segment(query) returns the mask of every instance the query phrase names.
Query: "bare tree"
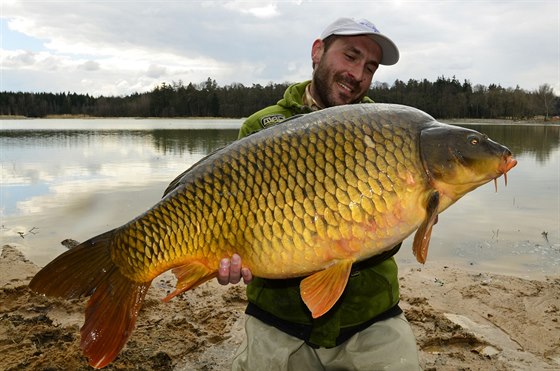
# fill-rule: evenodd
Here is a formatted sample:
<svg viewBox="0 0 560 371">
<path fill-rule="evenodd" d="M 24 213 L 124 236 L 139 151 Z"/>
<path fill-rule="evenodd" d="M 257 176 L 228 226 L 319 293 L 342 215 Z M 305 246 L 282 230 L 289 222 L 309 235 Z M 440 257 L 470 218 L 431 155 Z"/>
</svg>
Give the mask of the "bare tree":
<svg viewBox="0 0 560 371">
<path fill-rule="evenodd" d="M 537 93 L 537 95 L 541 102 L 544 103 L 545 113 L 545 121 L 548 121 L 549 117 L 549 109 L 554 99 L 554 94 L 553 89 L 549 84 L 545 83 L 545 84 L 539 86 Z"/>
</svg>

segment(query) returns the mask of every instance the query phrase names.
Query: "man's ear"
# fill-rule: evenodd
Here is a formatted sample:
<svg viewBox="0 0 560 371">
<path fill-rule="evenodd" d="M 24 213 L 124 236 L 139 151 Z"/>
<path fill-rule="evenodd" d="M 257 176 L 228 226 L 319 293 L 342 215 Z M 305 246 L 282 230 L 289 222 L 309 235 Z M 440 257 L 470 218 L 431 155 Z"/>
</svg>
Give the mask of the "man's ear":
<svg viewBox="0 0 560 371">
<path fill-rule="evenodd" d="M 321 39 L 317 39 L 313 42 L 311 54 L 313 66 L 316 66 L 320 61 L 324 52 L 324 43 Z"/>
</svg>

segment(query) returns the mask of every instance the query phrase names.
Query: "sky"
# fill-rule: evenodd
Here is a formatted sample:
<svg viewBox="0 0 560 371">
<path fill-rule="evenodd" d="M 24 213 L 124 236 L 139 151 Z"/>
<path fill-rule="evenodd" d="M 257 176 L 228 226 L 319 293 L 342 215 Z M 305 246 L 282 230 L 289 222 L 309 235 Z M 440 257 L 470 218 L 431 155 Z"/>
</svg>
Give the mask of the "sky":
<svg viewBox="0 0 560 371">
<path fill-rule="evenodd" d="M 374 0 L 363 1 L 263 0 L 259 1 L 101 0 L 1 0 L 0 11 L 0 91 L 45 92 L 68 92 L 98 96 L 121 96 L 149 91 L 163 83 L 200 83 L 211 77 L 221 86 L 237 83 L 246 85 L 304 81 L 311 77 L 311 46 L 328 24 L 340 17 L 366 18 L 396 43 L 401 53 L 401 60 L 394 66 L 380 66 L 373 81 L 391 84 L 398 79 L 406 82 L 410 79 L 434 81 L 441 76 L 482 85 L 498 84 L 505 88 L 521 88 L 531 92 L 548 83 L 560 96 L 560 0 L 530 0 L 394 1 Z"/>
</svg>

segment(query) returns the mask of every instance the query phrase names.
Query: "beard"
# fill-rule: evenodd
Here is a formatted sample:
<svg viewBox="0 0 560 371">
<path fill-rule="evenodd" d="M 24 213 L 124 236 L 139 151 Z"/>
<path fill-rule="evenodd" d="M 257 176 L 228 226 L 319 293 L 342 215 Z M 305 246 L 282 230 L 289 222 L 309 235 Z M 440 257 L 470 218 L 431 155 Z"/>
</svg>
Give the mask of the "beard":
<svg viewBox="0 0 560 371">
<path fill-rule="evenodd" d="M 361 101 L 366 92 L 355 98 L 352 97 L 350 93 L 346 94 L 339 90 L 335 90 L 335 85 L 339 82 L 349 87 L 354 91 L 359 90 L 359 83 L 352 79 L 344 76 L 339 73 L 331 74 L 322 59 L 321 62 L 316 66 L 312 80 L 315 87 L 315 92 L 318 96 L 319 100 L 327 107 L 337 106 L 337 105 L 357 103 Z"/>
</svg>

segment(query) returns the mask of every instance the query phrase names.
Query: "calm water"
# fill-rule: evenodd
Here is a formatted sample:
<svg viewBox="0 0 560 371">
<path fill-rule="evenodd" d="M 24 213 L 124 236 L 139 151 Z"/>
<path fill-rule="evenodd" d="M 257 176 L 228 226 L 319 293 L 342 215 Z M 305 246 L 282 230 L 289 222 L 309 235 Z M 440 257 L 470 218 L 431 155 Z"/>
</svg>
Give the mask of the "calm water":
<svg viewBox="0 0 560 371">
<path fill-rule="evenodd" d="M 184 170 L 213 150 L 235 140 L 241 120 L 165 120 L 106 119 L 102 120 L 7 120 L 0 123 L 1 190 L 0 195 L 0 243 L 14 242 L 23 245 L 24 254 L 42 266 L 66 249 L 59 242 L 68 237 L 81 241 L 124 223 L 148 209 L 159 200 L 168 183 Z M 560 273 L 560 126 L 528 126 L 465 125 L 486 133 L 512 150 L 519 163 L 508 175 L 508 186 L 500 177 L 496 193 L 492 182 L 466 196 L 442 214 L 433 232 L 427 265 L 452 263 L 479 270 L 535 277 Z M 411 253 L 411 243 L 409 238 L 397 256 L 403 266 L 416 266 Z"/>
</svg>

